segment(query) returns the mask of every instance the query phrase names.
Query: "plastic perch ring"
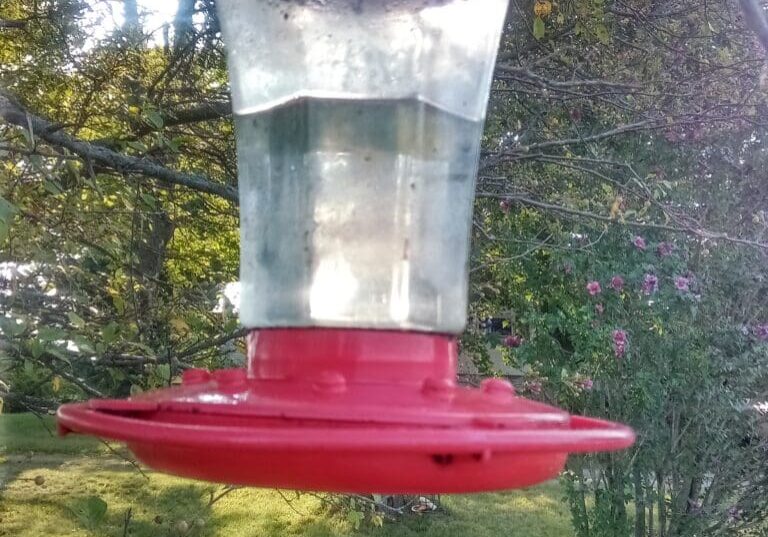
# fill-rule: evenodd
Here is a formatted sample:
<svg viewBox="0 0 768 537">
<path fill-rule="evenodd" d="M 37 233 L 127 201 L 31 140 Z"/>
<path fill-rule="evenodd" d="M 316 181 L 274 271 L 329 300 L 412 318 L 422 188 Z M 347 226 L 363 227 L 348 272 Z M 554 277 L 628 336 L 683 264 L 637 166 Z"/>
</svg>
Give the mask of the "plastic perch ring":
<svg viewBox="0 0 768 537">
<path fill-rule="evenodd" d="M 180 386 L 143 393 L 127 399 L 97 399 L 58 408 L 58 432 L 63 435 L 74 432 L 125 442 L 138 459 L 152 468 L 177 475 L 230 484 L 341 492 L 420 493 L 457 493 L 525 487 L 554 477 L 563 469 L 568 454 L 615 450 L 629 447 L 636 437 L 630 428 L 602 420 L 571 415 L 553 407 L 516 396 L 513 386 L 498 377 L 484 380 L 478 389 L 456 385 L 457 344 L 453 336 L 391 331 L 307 328 L 253 330 L 248 337 L 248 369 L 186 370 Z"/>
</svg>

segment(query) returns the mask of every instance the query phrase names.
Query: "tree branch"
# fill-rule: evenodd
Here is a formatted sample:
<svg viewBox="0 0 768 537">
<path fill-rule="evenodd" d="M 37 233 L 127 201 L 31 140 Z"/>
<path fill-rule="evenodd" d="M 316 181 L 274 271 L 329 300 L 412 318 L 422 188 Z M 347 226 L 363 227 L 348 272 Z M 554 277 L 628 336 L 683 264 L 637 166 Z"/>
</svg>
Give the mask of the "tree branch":
<svg viewBox="0 0 768 537">
<path fill-rule="evenodd" d="M 520 78 L 515 78 L 516 81 L 533 83 L 538 86 L 551 89 L 560 88 L 577 88 L 584 87 L 613 88 L 621 88 L 626 90 L 639 89 L 643 87 L 637 84 L 606 80 L 596 79 L 576 79 L 568 81 L 562 81 L 546 78 L 528 69 L 506 64 L 497 64 L 496 70 L 503 73 L 516 75 Z"/>
<path fill-rule="evenodd" d="M 517 195 L 507 195 L 484 192 L 478 192 L 477 198 L 497 198 L 519 203 L 526 206 L 534 207 L 553 212 L 614 224 L 643 229 L 653 229 L 675 233 L 692 235 L 700 238 L 714 240 L 723 240 L 729 242 L 768 250 L 768 244 L 730 236 L 722 232 L 714 232 L 703 229 L 691 227 L 677 227 L 668 225 L 630 221 L 621 221 L 611 217 L 548 203 Z"/>
<path fill-rule="evenodd" d="M 0 29 L 21 29 L 26 27 L 27 22 L 22 20 L 0 20 Z"/>
<path fill-rule="evenodd" d="M 107 148 L 95 145 L 62 132 L 58 126 L 25 110 L 13 97 L 4 92 L 0 92 L 0 117 L 9 123 L 31 131 L 33 135 L 49 144 L 64 148 L 88 161 L 100 164 L 114 170 L 127 173 L 135 173 L 156 179 L 165 184 L 183 186 L 201 192 L 216 195 L 234 203 L 238 202 L 237 190 L 230 186 L 216 183 L 204 176 L 175 171 L 146 159 L 122 154 Z"/>
<path fill-rule="evenodd" d="M 180 359 L 186 358 L 204 350 L 217 346 L 219 346 L 231 340 L 245 336 L 250 329 L 245 328 L 239 328 L 233 332 L 219 336 L 210 340 L 205 341 L 194 344 L 176 354 L 175 358 Z"/>
<path fill-rule="evenodd" d="M 164 127 L 171 127 L 220 119 L 232 114 L 231 103 L 227 102 L 208 102 L 193 107 L 175 111 L 169 110 L 162 114 L 163 124 Z M 153 128 L 147 125 L 143 125 L 135 130 L 135 136 L 141 136 L 152 132 Z"/>
</svg>

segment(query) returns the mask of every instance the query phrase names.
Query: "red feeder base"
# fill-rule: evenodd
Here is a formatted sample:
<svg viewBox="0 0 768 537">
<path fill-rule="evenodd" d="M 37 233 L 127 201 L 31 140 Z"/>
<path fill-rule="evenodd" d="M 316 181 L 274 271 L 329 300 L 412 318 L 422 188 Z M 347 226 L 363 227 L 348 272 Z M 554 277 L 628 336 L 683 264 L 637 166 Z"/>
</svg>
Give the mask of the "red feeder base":
<svg viewBox="0 0 768 537">
<path fill-rule="evenodd" d="M 248 369 L 186 370 L 182 386 L 154 391 L 125 400 L 92 400 L 86 403 L 64 405 L 58 410 L 59 433 L 78 432 L 126 442 L 137 458 L 149 466 L 172 474 L 232 484 L 344 492 L 419 493 L 475 492 L 528 486 L 554 477 L 563 469 L 568 453 L 623 449 L 635 441 L 630 428 L 600 420 L 571 416 L 561 410 L 515 396 L 513 386 L 500 379 L 486 379 L 478 389 L 458 387 L 455 382 L 456 343 L 453 337 L 417 333 L 326 329 L 268 329 L 250 333 Z"/>
</svg>

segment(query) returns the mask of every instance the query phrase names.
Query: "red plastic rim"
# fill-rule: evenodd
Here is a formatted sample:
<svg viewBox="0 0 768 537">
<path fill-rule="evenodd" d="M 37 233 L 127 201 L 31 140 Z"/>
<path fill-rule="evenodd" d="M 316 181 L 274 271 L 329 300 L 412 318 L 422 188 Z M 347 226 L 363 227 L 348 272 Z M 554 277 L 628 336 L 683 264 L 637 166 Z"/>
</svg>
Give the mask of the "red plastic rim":
<svg viewBox="0 0 768 537">
<path fill-rule="evenodd" d="M 186 371 L 182 386 L 149 392 L 128 400 L 99 400 L 62 406 L 58 412 L 60 433 L 77 432 L 125 442 L 140 460 L 155 468 L 175 474 L 228 483 L 316 490 L 371 492 L 463 492 L 521 487 L 554 477 L 563 467 L 568 453 L 614 450 L 630 446 L 635 434 L 624 426 L 596 419 L 571 416 L 561 410 L 516 396 L 511 385 L 500 379 L 488 379 L 478 388 L 458 387 L 455 382 L 455 340 L 449 337 L 406 333 L 335 330 L 280 330 L 266 330 L 249 337 L 249 370 Z M 413 351 L 411 363 L 403 355 L 409 348 Z M 390 371 L 399 365 L 407 371 Z"/>
<path fill-rule="evenodd" d="M 70 404 L 61 406 L 57 414 L 61 434 L 72 431 L 100 436 L 129 443 L 165 443 L 202 449 L 219 449 L 240 448 L 272 450 L 296 450 L 307 449 L 379 451 L 383 449 L 396 451 L 472 453 L 488 449 L 519 452 L 564 452 L 575 453 L 616 450 L 630 446 L 634 440 L 634 433 L 627 427 L 599 419 L 573 416 L 567 429 L 537 430 L 491 429 L 442 429 L 399 427 L 346 427 L 342 425 L 326 426 L 274 426 L 256 421 L 247 421 L 238 425 L 202 423 L 192 417 L 187 424 L 181 421 L 160 421 L 156 415 L 153 420 L 126 416 L 90 409 L 87 404 Z"/>
</svg>

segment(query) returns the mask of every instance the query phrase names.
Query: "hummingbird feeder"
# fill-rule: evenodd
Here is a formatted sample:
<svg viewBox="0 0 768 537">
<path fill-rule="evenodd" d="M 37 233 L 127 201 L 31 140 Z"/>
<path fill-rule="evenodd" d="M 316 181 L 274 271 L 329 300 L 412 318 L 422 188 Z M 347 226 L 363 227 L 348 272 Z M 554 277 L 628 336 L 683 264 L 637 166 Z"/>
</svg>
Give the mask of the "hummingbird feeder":
<svg viewBox="0 0 768 537">
<path fill-rule="evenodd" d="M 486 379 L 477 389 L 456 384 L 457 336 L 466 324 L 469 239 L 480 142 L 497 49 L 508 0 L 217 0 L 218 13 L 227 47 L 238 156 L 241 227 L 241 322 L 249 328 L 247 369 L 185 370 L 182 385 L 118 400 L 96 400 L 62 406 L 57 413 L 60 433 L 77 432 L 125 442 L 137 458 L 151 467 L 174 474 L 224 483 L 326 491 L 409 493 L 469 492 L 520 487 L 552 478 L 562 470 L 569 453 L 620 449 L 633 444 L 633 431 L 618 424 L 579 416 L 517 396 L 511 384 L 499 378 Z"/>
</svg>

